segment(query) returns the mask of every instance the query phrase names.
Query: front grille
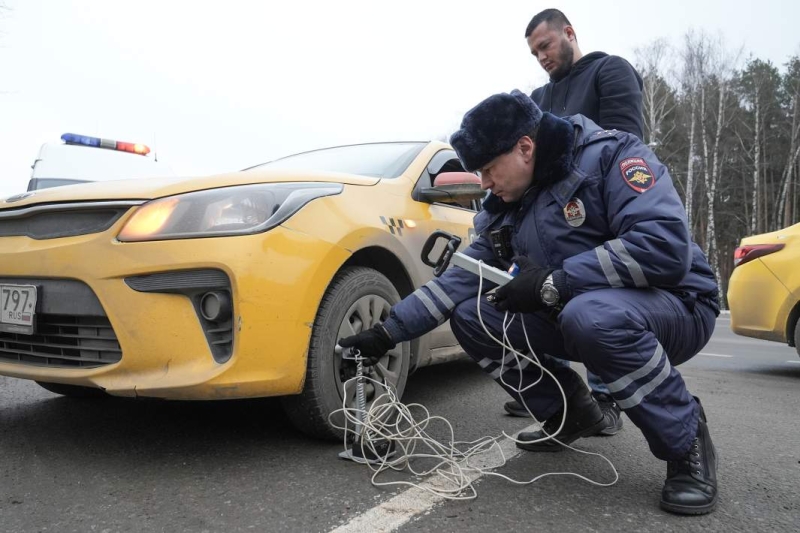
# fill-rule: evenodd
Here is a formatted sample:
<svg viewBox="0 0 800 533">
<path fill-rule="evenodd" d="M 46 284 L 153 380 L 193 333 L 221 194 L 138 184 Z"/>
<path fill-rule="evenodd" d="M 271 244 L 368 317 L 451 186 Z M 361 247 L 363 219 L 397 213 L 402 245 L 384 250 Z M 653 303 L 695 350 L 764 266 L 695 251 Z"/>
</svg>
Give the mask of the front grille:
<svg viewBox="0 0 800 533">
<path fill-rule="evenodd" d="M 93 202 L 35 205 L 21 208 L 0 210 L 0 237 L 11 236 L 27 236 L 33 239 L 41 240 L 98 233 L 110 228 L 117 220 L 133 206 L 141 204 L 141 201 L 102 201 Z"/>
<path fill-rule="evenodd" d="M 125 283 L 138 292 L 183 293 L 202 289 L 229 288 L 230 284 L 228 277 L 223 271 L 212 269 L 178 271 L 158 273 L 125 278 Z"/>
<path fill-rule="evenodd" d="M 92 368 L 120 362 L 122 355 L 121 348 L 110 322 L 106 317 L 47 314 L 37 314 L 36 334 L 28 335 L 0 332 L 0 361 L 22 363 L 28 365 L 68 368 Z"/>
</svg>

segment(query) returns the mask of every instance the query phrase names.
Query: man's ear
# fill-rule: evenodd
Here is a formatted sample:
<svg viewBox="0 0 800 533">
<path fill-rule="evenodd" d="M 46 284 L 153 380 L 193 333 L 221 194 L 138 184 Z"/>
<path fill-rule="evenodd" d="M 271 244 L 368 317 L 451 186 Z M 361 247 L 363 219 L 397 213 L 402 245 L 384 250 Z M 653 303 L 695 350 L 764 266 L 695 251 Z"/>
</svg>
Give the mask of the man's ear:
<svg viewBox="0 0 800 533">
<path fill-rule="evenodd" d="M 563 30 L 566 36 L 569 41 L 577 41 L 577 37 L 574 30 L 572 26 L 568 25 L 566 26 L 565 26 Z"/>
<path fill-rule="evenodd" d="M 535 151 L 535 142 L 528 136 L 524 136 L 519 139 L 517 146 L 521 153 L 526 163 L 533 158 Z"/>
</svg>

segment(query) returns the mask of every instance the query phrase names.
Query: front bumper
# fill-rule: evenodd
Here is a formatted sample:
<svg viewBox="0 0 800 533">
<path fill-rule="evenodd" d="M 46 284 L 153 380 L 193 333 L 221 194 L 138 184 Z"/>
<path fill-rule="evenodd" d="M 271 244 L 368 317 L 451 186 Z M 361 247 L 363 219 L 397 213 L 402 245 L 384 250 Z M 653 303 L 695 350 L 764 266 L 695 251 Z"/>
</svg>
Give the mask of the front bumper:
<svg viewBox="0 0 800 533">
<path fill-rule="evenodd" d="M 39 366 L 25 362 L 0 362 L 0 374 L 34 380 L 103 388 L 112 395 L 192 399 L 242 398 L 291 394 L 301 392 L 305 374 L 307 348 L 316 311 L 330 279 L 349 255 L 347 251 L 307 234 L 279 227 L 260 235 L 134 243 L 119 243 L 114 238 L 122 221 L 103 233 L 37 241 L 26 237 L 4 237 L 0 249 L 0 278 L 22 282 L 27 279 L 75 280 L 89 287 L 107 317 L 122 351 L 118 361 L 90 368 Z M 215 360 L 194 303 L 186 294 L 135 291 L 125 280 L 157 273 L 214 269 L 225 274 L 230 281 L 233 309 L 233 344 L 230 358 L 221 364 Z"/>
</svg>

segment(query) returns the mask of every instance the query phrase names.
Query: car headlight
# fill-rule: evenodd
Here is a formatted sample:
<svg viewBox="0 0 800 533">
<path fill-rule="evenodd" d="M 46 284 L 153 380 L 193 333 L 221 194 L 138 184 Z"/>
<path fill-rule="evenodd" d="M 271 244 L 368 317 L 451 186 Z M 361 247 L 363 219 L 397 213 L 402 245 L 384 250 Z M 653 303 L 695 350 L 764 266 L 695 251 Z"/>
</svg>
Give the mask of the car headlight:
<svg viewBox="0 0 800 533">
<path fill-rule="evenodd" d="M 341 193 L 344 185 L 323 183 L 269 183 L 221 188 L 188 193 L 154 200 L 143 204 L 126 223 L 118 236 L 118 240 L 126 242 L 223 236 L 252 234 L 266 231 L 284 222 L 311 200 Z"/>
</svg>

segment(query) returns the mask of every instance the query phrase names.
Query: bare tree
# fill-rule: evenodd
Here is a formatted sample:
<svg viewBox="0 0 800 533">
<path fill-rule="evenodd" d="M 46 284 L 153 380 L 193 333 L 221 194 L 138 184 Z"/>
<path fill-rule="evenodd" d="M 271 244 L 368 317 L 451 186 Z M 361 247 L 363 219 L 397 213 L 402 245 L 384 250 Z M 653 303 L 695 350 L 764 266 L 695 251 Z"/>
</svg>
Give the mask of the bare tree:
<svg viewBox="0 0 800 533">
<path fill-rule="evenodd" d="M 672 51 L 668 41 L 662 37 L 649 45 L 635 49 L 635 64 L 643 79 L 643 108 L 645 132 L 645 143 L 654 149 L 667 143 L 676 126 L 666 126 L 665 118 L 674 111 L 678 101 L 674 98 L 672 90 L 666 77 L 672 70 L 669 60 L 672 56 Z"/>
<path fill-rule="evenodd" d="M 790 209 L 791 201 L 788 195 L 789 187 L 793 180 L 795 167 L 800 155 L 800 119 L 797 106 L 800 105 L 800 58 L 796 57 L 787 64 L 788 70 L 785 85 L 785 90 L 789 99 L 789 110 L 792 120 L 789 132 L 789 147 L 781 179 L 780 194 L 774 224 L 776 228 L 788 226 L 791 222 Z"/>
<path fill-rule="evenodd" d="M 761 164 L 760 154 L 762 123 L 760 119 L 761 112 L 760 91 L 757 90 L 754 95 L 754 111 L 755 115 L 753 127 L 753 133 L 754 137 L 753 144 L 754 151 L 753 162 L 753 184 L 751 210 L 750 233 L 756 233 L 759 216 L 759 186 L 760 182 L 759 175 L 759 171 Z"/>
<path fill-rule="evenodd" d="M 702 120 L 702 115 L 698 118 L 698 106 L 700 98 L 700 90 L 705 76 L 703 71 L 706 61 L 706 39 L 704 35 L 698 35 L 691 29 L 684 37 L 683 62 L 683 89 L 690 106 L 688 115 L 689 137 L 688 155 L 687 162 L 685 204 L 690 230 L 693 230 L 694 192 L 694 175 L 696 155 L 696 127 L 698 120 Z"/>
<path fill-rule="evenodd" d="M 742 50 L 730 54 L 720 36 L 716 41 L 709 43 L 709 63 L 705 71 L 710 72 L 713 84 L 702 83 L 701 91 L 702 107 L 705 108 L 706 88 L 716 89 L 717 104 L 716 115 L 706 116 L 706 109 L 701 114 L 704 151 L 704 182 L 706 194 L 707 216 L 705 246 L 705 252 L 718 279 L 720 279 L 720 260 L 715 217 L 717 197 L 717 188 L 720 177 L 720 163 L 722 148 L 721 142 L 723 130 L 729 126 L 732 116 L 729 110 L 729 91 Z M 710 122 L 715 128 L 711 148 L 711 161 L 709 165 L 709 145 L 710 129 L 705 126 Z"/>
</svg>

